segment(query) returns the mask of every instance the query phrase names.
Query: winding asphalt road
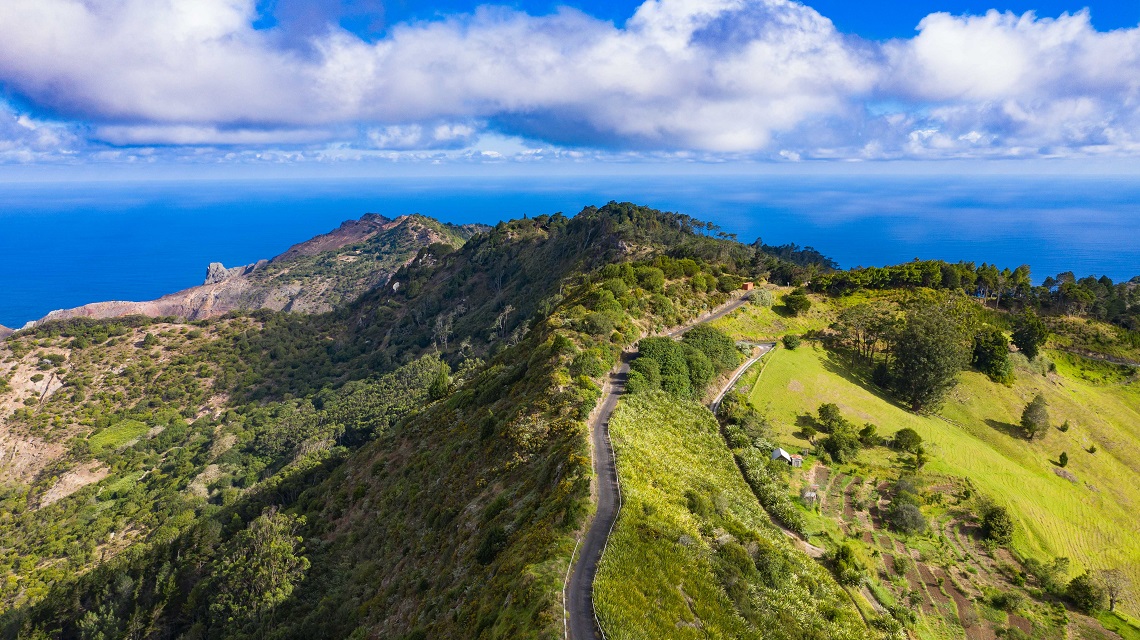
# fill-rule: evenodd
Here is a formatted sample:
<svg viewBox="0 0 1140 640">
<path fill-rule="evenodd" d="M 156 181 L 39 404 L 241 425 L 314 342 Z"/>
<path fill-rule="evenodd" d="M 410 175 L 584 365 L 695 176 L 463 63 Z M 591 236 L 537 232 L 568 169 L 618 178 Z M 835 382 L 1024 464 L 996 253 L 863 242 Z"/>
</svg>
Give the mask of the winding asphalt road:
<svg viewBox="0 0 1140 640">
<path fill-rule="evenodd" d="M 630 362 L 636 355 L 628 352 L 623 354 L 619 368 L 611 373 L 604 388 L 600 409 L 590 424 L 594 453 L 594 461 L 597 480 L 597 510 L 581 545 L 566 588 L 565 599 L 567 614 L 567 637 L 573 640 L 591 640 L 604 638 L 595 614 L 592 589 L 598 566 L 621 506 L 621 496 L 614 456 L 609 436 L 609 423 L 619 398 L 625 391 Z M 667 337 L 678 338 L 694 326 L 720 318 L 734 311 L 745 303 L 745 298 L 737 298 L 697 320 L 662 334 Z M 740 369 L 729 386 L 739 377 Z"/>
</svg>

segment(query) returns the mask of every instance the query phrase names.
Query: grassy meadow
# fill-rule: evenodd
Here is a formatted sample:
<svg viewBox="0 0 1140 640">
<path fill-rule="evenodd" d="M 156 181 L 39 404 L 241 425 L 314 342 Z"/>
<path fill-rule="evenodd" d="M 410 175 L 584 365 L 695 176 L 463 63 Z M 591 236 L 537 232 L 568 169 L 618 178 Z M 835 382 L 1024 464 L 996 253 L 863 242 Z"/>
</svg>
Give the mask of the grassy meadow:
<svg viewBox="0 0 1140 640">
<path fill-rule="evenodd" d="M 917 416 L 891 401 L 841 361 L 820 347 L 807 344 L 794 351 L 777 350 L 751 389 L 750 400 L 773 421 L 773 437 L 791 449 L 809 446 L 799 434 L 796 418 L 826 402 L 836 403 L 849 420 L 877 424 L 880 435 L 889 435 L 906 426 L 921 434 L 931 455 L 930 472 L 970 478 L 974 486 L 1010 509 L 1018 525 L 1012 548 L 1019 553 L 1044 559 L 1066 555 L 1074 561 L 1074 574 L 1086 568 L 1123 567 L 1131 571 L 1134 583 L 1140 584 L 1140 545 L 1134 540 L 1140 521 L 1140 483 L 1135 482 L 1140 469 L 1140 384 L 1135 381 L 1099 385 L 1068 374 L 1081 363 L 1058 365 L 1058 372 L 1044 376 L 1025 369 L 1017 370 L 1017 381 L 1010 387 L 994 383 L 978 372 L 965 372 L 938 416 Z M 1055 428 L 1033 442 L 1027 442 L 1016 427 L 1025 404 L 1039 391 L 1046 396 L 1053 425 L 1071 424 L 1067 433 Z M 1061 476 L 1056 461 L 1062 451 L 1068 452 L 1070 480 Z M 1137 604 L 1130 604 L 1127 612 L 1137 614 Z M 1089 363 L 1084 368 L 1094 370 L 1100 365 Z"/>
<path fill-rule="evenodd" d="M 623 507 L 599 570 L 594 589 L 597 612 L 607 637 L 615 640 L 651 638 L 855 638 L 869 635 L 851 601 L 823 568 L 792 548 L 785 536 L 773 527 L 737 468 L 712 414 L 700 404 L 676 400 L 659 391 L 624 396 L 610 424 L 622 489 Z"/>
</svg>

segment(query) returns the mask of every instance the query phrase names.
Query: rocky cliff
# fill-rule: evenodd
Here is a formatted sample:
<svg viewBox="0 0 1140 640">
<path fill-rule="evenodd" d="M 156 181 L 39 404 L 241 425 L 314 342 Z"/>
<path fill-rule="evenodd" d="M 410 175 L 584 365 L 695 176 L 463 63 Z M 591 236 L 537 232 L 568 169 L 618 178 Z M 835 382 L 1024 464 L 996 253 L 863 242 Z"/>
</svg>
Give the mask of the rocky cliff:
<svg viewBox="0 0 1140 640">
<path fill-rule="evenodd" d="M 0 325 L 0 340 L 12 334 L 15 331 L 2 325 Z"/>
<path fill-rule="evenodd" d="M 94 303 L 75 308 L 53 311 L 40 320 L 29 323 L 26 328 L 50 321 L 74 318 L 104 318 L 138 315 L 154 317 L 173 316 L 192 320 L 216 317 L 234 310 L 270 309 L 308 313 L 321 313 L 354 299 L 367 290 L 387 282 L 393 273 L 416 256 L 421 248 L 437 243 L 458 246 L 483 227 L 475 225 L 456 226 L 443 224 L 417 215 L 389 219 L 376 214 L 368 214 L 358 220 L 346 221 L 336 229 L 294 246 L 275 258 L 240 267 L 227 268 L 219 262 L 209 264 L 203 284 L 146 302 L 111 301 Z"/>
</svg>

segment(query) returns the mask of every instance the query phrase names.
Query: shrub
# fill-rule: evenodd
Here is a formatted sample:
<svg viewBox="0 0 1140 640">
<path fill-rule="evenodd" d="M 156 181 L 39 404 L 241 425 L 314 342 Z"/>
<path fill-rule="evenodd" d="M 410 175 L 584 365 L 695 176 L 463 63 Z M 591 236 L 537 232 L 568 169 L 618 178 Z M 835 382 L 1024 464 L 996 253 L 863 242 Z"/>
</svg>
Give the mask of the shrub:
<svg viewBox="0 0 1140 640">
<path fill-rule="evenodd" d="M 717 289 L 722 292 L 727 293 L 740 289 L 743 283 L 743 279 L 741 277 L 731 274 L 726 274 L 719 277 L 717 283 Z"/>
<path fill-rule="evenodd" d="M 898 450 L 915 453 L 922 443 L 922 437 L 913 429 L 908 427 L 899 430 L 894 435 L 892 441 L 893 446 Z"/>
<path fill-rule="evenodd" d="M 985 538 L 991 540 L 1000 545 L 1006 545 L 1011 542 L 1014 529 L 1014 523 L 1007 510 L 999 505 L 989 505 L 982 515 L 982 531 Z"/>
<path fill-rule="evenodd" d="M 888 518 L 893 528 L 902 533 L 909 535 L 925 532 L 929 524 L 917 505 L 904 503 L 897 506 L 893 504 L 888 513 Z"/>
<path fill-rule="evenodd" d="M 801 337 L 797 335 L 793 334 L 787 334 L 781 339 L 785 347 L 790 350 L 794 350 L 800 346 L 801 342 Z"/>
<path fill-rule="evenodd" d="M 508 535 L 503 527 L 499 526 L 495 526 L 488 531 L 481 542 L 476 552 L 476 558 L 479 563 L 486 565 L 493 561 L 506 545 L 508 540 Z"/>
<path fill-rule="evenodd" d="M 859 561 L 853 548 L 850 544 L 844 543 L 828 553 L 825 559 L 835 574 L 836 578 L 841 584 L 850 585 L 857 585 L 862 581 L 864 568 Z"/>
<path fill-rule="evenodd" d="M 1104 590 L 1089 573 L 1085 572 L 1072 580 L 1067 586 L 1066 595 L 1076 608 L 1086 613 L 1091 613 L 1102 608 L 1106 599 Z"/>
<path fill-rule="evenodd" d="M 897 554 L 894 559 L 894 566 L 895 574 L 899 576 L 904 576 L 915 568 L 914 560 L 908 554 Z"/>
<path fill-rule="evenodd" d="M 774 304 L 775 298 L 771 291 L 767 289 L 756 289 L 750 293 L 748 298 L 751 303 L 766 308 L 771 308 Z"/>
<path fill-rule="evenodd" d="M 877 426 L 868 422 L 859 432 L 859 438 L 864 447 L 871 447 L 879 443 L 879 438 L 877 434 Z"/>
<path fill-rule="evenodd" d="M 647 291 L 654 293 L 661 293 L 663 290 L 665 277 L 663 271 L 655 267 L 641 266 L 635 268 L 635 275 L 639 286 Z"/>
<path fill-rule="evenodd" d="M 1058 461 L 1060 467 L 1066 467 L 1068 463 L 1069 458 L 1067 452 L 1061 452 Z"/>
<path fill-rule="evenodd" d="M 797 290 L 784 296 L 784 306 L 792 316 L 798 316 L 808 311 L 812 304 L 810 299 L 803 293 Z"/>
</svg>

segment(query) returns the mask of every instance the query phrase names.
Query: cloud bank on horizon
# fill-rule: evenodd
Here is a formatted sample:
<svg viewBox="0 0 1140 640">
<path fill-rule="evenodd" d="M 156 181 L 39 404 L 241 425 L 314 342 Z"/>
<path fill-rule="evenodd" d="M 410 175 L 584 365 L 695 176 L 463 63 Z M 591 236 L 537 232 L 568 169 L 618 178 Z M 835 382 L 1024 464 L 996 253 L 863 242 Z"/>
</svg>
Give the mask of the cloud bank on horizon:
<svg viewBox="0 0 1140 640">
<path fill-rule="evenodd" d="M 0 23 L 0 123 L 0 162 L 178 161 L 415 158 L 679 157 L 693 159 L 884 159 L 1130 156 L 1140 155 L 1140 27 L 1103 32 L 1094 29 L 1087 11 L 1051 18 L 991 11 L 983 15 L 930 14 L 919 23 L 915 37 L 879 42 L 839 32 L 828 18 L 807 5 L 789 0 L 646 0 L 622 26 L 567 7 L 542 16 L 496 6 L 392 26 L 379 38 L 366 38 L 329 22 L 307 20 L 304 29 L 262 28 L 256 0 L 6 0 Z M 504 143 L 504 152 L 487 151 L 487 140 Z"/>
</svg>

